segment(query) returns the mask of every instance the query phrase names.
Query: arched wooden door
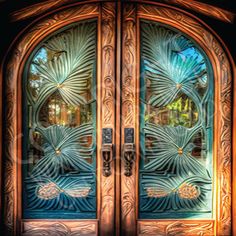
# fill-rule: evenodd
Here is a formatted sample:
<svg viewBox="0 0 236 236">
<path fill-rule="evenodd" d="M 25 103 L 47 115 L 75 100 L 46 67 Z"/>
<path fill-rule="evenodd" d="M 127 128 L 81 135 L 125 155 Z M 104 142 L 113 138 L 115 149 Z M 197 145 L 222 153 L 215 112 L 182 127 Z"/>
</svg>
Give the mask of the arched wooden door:
<svg viewBox="0 0 236 236">
<path fill-rule="evenodd" d="M 6 81 L 6 117 L 4 207 L 5 235 L 66 235 L 231 235 L 231 99 L 231 82 L 232 78 L 230 64 L 221 45 L 207 26 L 187 13 L 175 8 L 162 4 L 146 4 L 135 2 L 98 2 L 84 4 L 80 3 L 66 6 L 32 26 L 30 31 L 23 33 L 8 63 Z"/>
</svg>

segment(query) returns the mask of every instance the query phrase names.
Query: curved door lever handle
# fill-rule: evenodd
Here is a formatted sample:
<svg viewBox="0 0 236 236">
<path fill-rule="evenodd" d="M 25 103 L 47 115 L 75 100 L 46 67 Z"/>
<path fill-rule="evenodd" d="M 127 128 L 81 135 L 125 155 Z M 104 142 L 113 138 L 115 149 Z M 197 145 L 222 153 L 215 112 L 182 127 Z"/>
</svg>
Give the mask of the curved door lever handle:
<svg viewBox="0 0 236 236">
<path fill-rule="evenodd" d="M 135 160 L 135 145 L 132 143 L 125 143 L 123 146 L 123 156 L 124 166 L 125 172 L 123 173 L 127 176 L 131 176 L 132 174 L 133 163 Z"/>
<path fill-rule="evenodd" d="M 107 177 L 111 175 L 111 163 L 113 159 L 113 150 L 112 146 L 114 145 L 111 144 L 103 144 L 102 147 L 101 151 L 103 162 L 103 175 Z"/>
</svg>

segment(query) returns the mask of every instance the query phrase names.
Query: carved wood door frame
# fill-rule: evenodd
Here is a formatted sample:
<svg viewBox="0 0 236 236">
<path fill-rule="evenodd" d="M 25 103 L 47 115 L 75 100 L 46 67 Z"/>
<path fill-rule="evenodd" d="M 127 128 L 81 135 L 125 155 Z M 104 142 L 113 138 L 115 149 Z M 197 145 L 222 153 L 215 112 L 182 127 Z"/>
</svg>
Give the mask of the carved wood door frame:
<svg viewBox="0 0 236 236">
<path fill-rule="evenodd" d="M 59 8 L 49 16 L 45 16 L 34 22 L 20 35 L 11 52 L 11 56 L 7 63 L 5 79 L 6 100 L 5 121 L 4 161 L 3 165 L 4 173 L 4 224 L 7 235 L 15 235 L 20 232 L 26 235 L 31 235 L 41 230 L 51 233 L 62 232 L 66 234 L 75 233 L 97 235 L 99 231 L 101 235 L 133 235 L 166 235 L 173 230 L 184 229 L 187 235 L 189 231 L 210 235 L 230 235 L 231 225 L 231 150 L 232 146 L 231 133 L 231 119 L 232 71 L 232 61 L 226 48 L 220 39 L 208 26 L 192 15 L 177 8 L 162 4 L 148 1 L 144 5 L 142 1 L 118 2 L 107 2 L 93 1 L 89 3 L 72 3 Z M 21 82 L 24 65 L 29 55 L 42 39 L 56 30 L 71 23 L 90 18 L 98 18 L 98 36 L 97 79 L 98 87 L 97 94 L 98 98 L 97 131 L 97 197 L 97 220 L 59 221 L 44 222 L 39 220 L 22 220 L 21 197 L 21 164 L 22 152 L 21 123 L 22 119 L 21 96 Z M 139 151 L 139 94 L 140 54 L 140 19 L 146 19 L 159 22 L 173 27 L 194 39 L 207 55 L 213 68 L 215 83 L 215 104 L 216 114 L 214 118 L 215 129 L 214 136 L 214 175 L 216 188 L 214 193 L 215 197 L 215 218 L 211 220 L 139 220 L 138 215 L 138 187 Z M 111 162 L 111 174 L 107 177 L 102 174 L 103 165 L 101 155 L 102 143 L 102 128 L 113 128 L 113 138 L 115 161 Z M 136 155 L 135 163 L 128 168 L 132 175 L 127 174 L 127 166 L 121 157 L 125 147 L 125 129 L 134 129 L 135 156 Z"/>
</svg>

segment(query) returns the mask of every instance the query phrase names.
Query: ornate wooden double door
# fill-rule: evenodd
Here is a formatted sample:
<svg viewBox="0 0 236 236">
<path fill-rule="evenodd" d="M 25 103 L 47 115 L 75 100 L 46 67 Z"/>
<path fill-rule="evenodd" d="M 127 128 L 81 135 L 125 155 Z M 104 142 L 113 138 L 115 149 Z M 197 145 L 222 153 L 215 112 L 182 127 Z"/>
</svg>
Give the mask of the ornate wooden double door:
<svg viewBox="0 0 236 236">
<path fill-rule="evenodd" d="M 231 87 L 231 77 L 228 59 L 220 45 L 209 30 L 196 19 L 178 9 L 161 4 L 148 4 L 124 2 L 97 2 L 88 4 L 78 4 L 58 12 L 39 23 L 22 40 L 17 49 L 21 52 L 12 59 L 14 70 L 8 77 L 7 90 L 12 91 L 17 87 L 18 92 L 8 96 L 8 101 L 14 101 L 18 106 L 6 112 L 14 113 L 8 124 L 15 128 L 8 132 L 23 133 L 23 136 L 11 143 L 8 158 L 17 156 L 22 162 L 9 162 L 15 172 L 6 175 L 6 180 L 11 182 L 14 190 L 6 192 L 5 212 L 7 229 L 10 236 L 19 231 L 23 235 L 103 235 L 230 235 L 231 209 L 230 191 L 231 181 L 230 99 Z"/>
</svg>

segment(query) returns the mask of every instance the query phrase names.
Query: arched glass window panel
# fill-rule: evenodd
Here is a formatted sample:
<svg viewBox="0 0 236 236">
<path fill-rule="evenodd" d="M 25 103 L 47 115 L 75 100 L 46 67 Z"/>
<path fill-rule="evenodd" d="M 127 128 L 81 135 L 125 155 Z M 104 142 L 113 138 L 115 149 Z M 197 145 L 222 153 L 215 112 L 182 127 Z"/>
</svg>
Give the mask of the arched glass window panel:
<svg viewBox="0 0 236 236">
<path fill-rule="evenodd" d="M 96 218 L 96 101 L 96 37 L 97 23 L 93 19 L 68 26 L 42 41 L 28 61 L 25 70 L 25 77 L 23 89 L 24 101 L 23 128 L 24 132 L 23 179 L 23 218 L 46 218 L 67 219 L 78 218 Z"/>
<path fill-rule="evenodd" d="M 158 219 L 177 218 L 212 218 L 212 174 L 213 170 L 212 157 L 213 115 L 213 81 L 211 67 L 205 54 L 191 39 L 174 29 L 161 24 L 149 21 L 141 21 L 141 86 L 140 141 L 141 152 L 140 169 L 140 181 L 139 185 L 140 195 L 140 218 L 154 218 Z"/>
</svg>

